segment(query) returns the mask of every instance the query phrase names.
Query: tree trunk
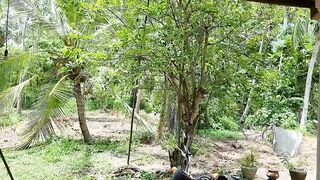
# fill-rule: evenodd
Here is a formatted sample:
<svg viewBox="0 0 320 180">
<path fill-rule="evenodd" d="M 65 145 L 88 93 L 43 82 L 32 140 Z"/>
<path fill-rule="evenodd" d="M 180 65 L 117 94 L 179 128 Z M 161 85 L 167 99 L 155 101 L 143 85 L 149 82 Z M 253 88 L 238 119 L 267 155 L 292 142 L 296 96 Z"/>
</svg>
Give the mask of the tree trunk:
<svg viewBox="0 0 320 180">
<path fill-rule="evenodd" d="M 176 137 L 180 134 L 177 131 L 179 130 L 178 125 L 179 127 L 178 114 L 177 105 L 172 105 L 170 102 L 168 106 L 169 112 L 168 117 L 169 115 L 168 122 L 168 127 L 171 133 Z M 175 149 L 175 150 L 171 152 L 169 150 L 169 159 L 171 167 L 176 167 L 181 166 L 181 152 L 179 149 Z"/>
<path fill-rule="evenodd" d="M 180 122 L 183 124 L 182 137 L 182 142 L 178 144 L 180 144 L 180 149 L 184 152 L 183 156 L 180 152 L 180 158 L 181 166 L 184 171 L 188 172 L 190 163 L 190 151 L 193 141 L 196 126 L 199 119 L 200 105 L 205 93 L 203 89 L 195 89 L 195 91 L 194 96 L 192 101 L 189 101 L 187 94 L 186 86 L 184 86 L 180 89 L 182 90 L 179 96 L 178 97 L 179 101 L 181 114 L 180 118 L 181 118 Z M 179 82 L 183 82 L 183 79 L 182 81 Z"/>
<path fill-rule="evenodd" d="M 245 108 L 242 115 L 240 119 L 240 123 L 244 123 L 247 116 L 248 116 L 249 112 L 252 99 L 252 97 L 254 90 L 256 82 L 256 75 L 254 75 L 253 79 L 252 80 L 252 86 L 249 93 Z M 258 65 L 256 65 L 255 72 L 255 74 L 256 74 L 258 70 Z"/>
<path fill-rule="evenodd" d="M 80 82 L 74 82 L 74 91 L 76 99 L 77 108 L 79 124 L 80 124 L 80 127 L 84 140 L 85 143 L 90 144 L 94 141 L 93 140 L 89 132 L 89 130 L 87 124 L 85 115 L 85 111 L 84 98 L 81 90 L 81 86 Z"/>
<path fill-rule="evenodd" d="M 135 109 L 135 113 L 133 114 L 138 115 L 139 115 L 139 114 L 141 107 L 142 95 L 142 91 L 141 89 L 137 89 L 136 92 L 136 96 Z M 135 130 L 141 129 L 142 125 L 138 120 L 136 123 Z"/>
<path fill-rule="evenodd" d="M 142 95 L 142 91 L 143 90 L 139 89 L 138 88 L 136 98 L 135 109 L 135 113 L 138 114 L 139 114 L 141 107 Z"/>
<path fill-rule="evenodd" d="M 311 60 L 308 66 L 307 78 L 306 83 L 304 96 L 302 112 L 301 116 L 300 125 L 300 126 L 304 126 L 306 124 L 308 111 L 309 101 L 311 88 L 312 82 L 312 77 L 314 66 L 317 60 L 318 55 L 320 46 L 320 41 L 318 38 L 317 40 L 313 51 Z"/>
<path fill-rule="evenodd" d="M 160 118 L 158 128 L 158 138 L 161 139 L 163 137 L 164 129 L 166 123 L 168 118 L 168 108 L 167 108 L 169 103 L 169 99 L 168 84 L 166 78 L 165 79 L 163 93 L 163 102 L 162 104 Z"/>
<path fill-rule="evenodd" d="M 212 127 L 210 121 L 210 111 L 209 106 L 206 105 L 202 110 L 203 110 L 204 118 L 203 123 L 205 128 L 211 128 Z"/>
<path fill-rule="evenodd" d="M 190 164 L 190 159 L 191 151 L 190 153 L 192 142 L 193 142 L 193 138 L 195 129 L 195 125 L 189 124 L 187 124 L 185 128 L 185 130 L 183 135 L 183 139 L 182 146 L 179 148 L 181 149 L 185 152 L 184 153 L 187 158 L 183 158 L 182 168 L 187 172 L 188 172 Z"/>
</svg>

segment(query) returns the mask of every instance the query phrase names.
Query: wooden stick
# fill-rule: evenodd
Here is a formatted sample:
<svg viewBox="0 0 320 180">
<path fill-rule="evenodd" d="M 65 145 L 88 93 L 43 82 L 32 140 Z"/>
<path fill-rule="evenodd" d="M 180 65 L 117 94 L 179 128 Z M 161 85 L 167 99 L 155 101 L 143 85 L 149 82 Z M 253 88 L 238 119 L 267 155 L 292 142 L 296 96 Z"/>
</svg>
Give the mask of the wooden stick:
<svg viewBox="0 0 320 180">
<path fill-rule="evenodd" d="M 0 155 L 3 162 L 9 175 L 11 180 L 14 180 L 13 176 L 7 163 L 1 149 L 0 150 Z"/>
</svg>

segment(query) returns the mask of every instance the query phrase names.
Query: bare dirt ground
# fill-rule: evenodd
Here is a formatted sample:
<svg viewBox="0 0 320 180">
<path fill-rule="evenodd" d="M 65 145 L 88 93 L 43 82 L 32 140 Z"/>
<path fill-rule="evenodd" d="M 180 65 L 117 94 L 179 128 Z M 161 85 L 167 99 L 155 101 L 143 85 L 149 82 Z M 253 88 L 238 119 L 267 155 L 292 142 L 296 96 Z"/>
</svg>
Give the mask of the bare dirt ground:
<svg viewBox="0 0 320 180">
<path fill-rule="evenodd" d="M 279 180 L 290 180 L 288 172 L 279 159 L 272 150 L 271 144 L 260 139 L 256 140 L 214 140 L 206 137 L 197 137 L 196 141 L 202 145 L 203 150 L 201 154 L 193 157 L 191 171 L 195 174 L 205 172 L 209 172 L 214 173 L 218 167 L 223 167 L 232 173 L 236 173 L 239 169 L 239 159 L 246 151 L 253 148 L 257 150 L 259 154 L 259 164 L 258 179 L 266 179 L 265 175 L 268 169 L 276 169 L 280 170 L 280 176 Z M 123 115 L 118 113 L 107 112 L 91 112 L 87 114 L 88 120 L 88 125 L 92 135 L 97 138 L 102 138 L 123 139 L 128 137 L 130 126 L 130 120 Z M 150 145 L 140 145 L 132 154 L 132 163 L 141 169 L 147 171 L 153 171 L 169 169 L 170 165 L 167 152 L 161 148 L 159 144 L 154 143 Z M 305 159 L 308 166 L 308 173 L 307 180 L 315 180 L 316 144 L 316 139 L 312 137 L 304 137 L 301 149 L 301 153 L 299 156 Z M 16 126 L 5 128 L 0 130 L 0 147 L 5 148 L 12 147 L 18 143 L 18 137 L 15 132 Z M 97 162 L 100 159 L 108 160 L 110 167 L 110 171 L 114 171 L 120 167 L 126 165 L 126 156 L 111 153 L 105 154 L 97 154 Z M 70 121 L 63 121 L 64 128 L 60 135 L 76 138 L 81 138 L 81 134 L 76 117 L 72 117 Z M 143 115 L 143 117 L 149 121 L 155 128 L 158 117 L 153 115 Z M 135 130 L 143 128 L 140 124 Z"/>
</svg>

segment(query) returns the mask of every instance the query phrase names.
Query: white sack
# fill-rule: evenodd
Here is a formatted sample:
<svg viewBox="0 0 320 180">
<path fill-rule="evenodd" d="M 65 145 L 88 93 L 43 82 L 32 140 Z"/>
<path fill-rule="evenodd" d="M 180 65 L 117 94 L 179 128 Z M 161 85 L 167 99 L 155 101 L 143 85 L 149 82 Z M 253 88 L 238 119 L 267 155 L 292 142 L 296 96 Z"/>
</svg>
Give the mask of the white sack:
<svg viewBox="0 0 320 180">
<path fill-rule="evenodd" d="M 298 154 L 300 145 L 302 141 L 303 134 L 302 133 L 290 130 L 288 130 L 278 127 L 274 127 L 273 130 L 273 149 L 279 157 L 280 156 L 287 156 L 291 157 L 297 154 Z"/>
</svg>

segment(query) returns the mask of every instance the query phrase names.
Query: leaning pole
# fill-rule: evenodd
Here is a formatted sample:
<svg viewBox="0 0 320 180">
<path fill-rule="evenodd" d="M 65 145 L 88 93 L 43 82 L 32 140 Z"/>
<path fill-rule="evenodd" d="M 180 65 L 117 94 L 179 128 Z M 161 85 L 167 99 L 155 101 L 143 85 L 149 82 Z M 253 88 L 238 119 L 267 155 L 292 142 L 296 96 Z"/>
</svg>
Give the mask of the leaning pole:
<svg viewBox="0 0 320 180">
<path fill-rule="evenodd" d="M 133 105 L 131 117 L 130 133 L 129 143 L 128 152 L 127 161 L 127 165 L 130 165 L 131 149 L 132 142 L 133 128 L 134 118 L 136 103 L 137 94 L 137 90 L 135 87 L 132 92 L 133 102 L 133 103 L 132 107 Z"/>
</svg>

